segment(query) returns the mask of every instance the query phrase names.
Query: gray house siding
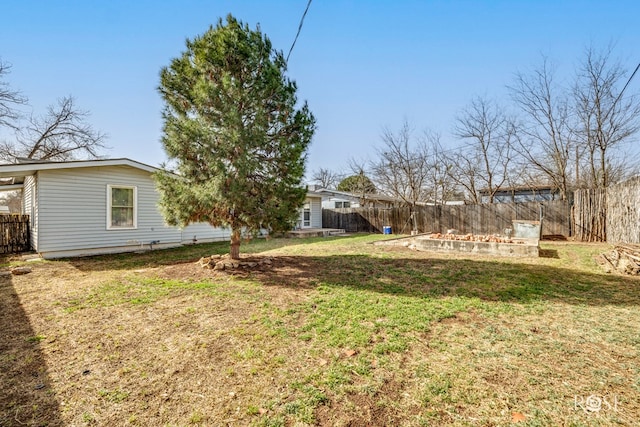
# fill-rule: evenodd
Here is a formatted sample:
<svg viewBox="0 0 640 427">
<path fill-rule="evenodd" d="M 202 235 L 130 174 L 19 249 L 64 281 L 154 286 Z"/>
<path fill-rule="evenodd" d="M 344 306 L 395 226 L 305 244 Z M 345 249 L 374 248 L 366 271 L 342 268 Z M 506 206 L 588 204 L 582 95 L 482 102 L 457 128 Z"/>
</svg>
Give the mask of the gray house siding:
<svg viewBox="0 0 640 427">
<path fill-rule="evenodd" d="M 322 199 L 319 197 L 309 197 L 311 212 L 311 228 L 322 228 Z"/>
<path fill-rule="evenodd" d="M 215 228 L 206 223 L 198 223 L 194 224 L 191 224 L 181 230 L 181 239 L 182 243 L 188 243 L 193 242 L 194 238 L 195 238 L 197 242 L 222 241 L 230 240 L 230 230 L 225 228 Z"/>
<path fill-rule="evenodd" d="M 64 251 L 74 251 L 99 248 L 110 248 L 145 245 L 157 240 L 162 244 L 180 244 L 182 235 L 178 229 L 166 226 L 157 207 L 158 196 L 153 179 L 148 172 L 126 166 L 107 166 L 91 168 L 39 171 L 37 175 L 38 187 L 37 211 L 38 223 L 38 238 L 37 251 L 41 253 Z M 137 227 L 133 229 L 107 229 L 107 185 L 135 186 L 137 190 Z"/>
<path fill-rule="evenodd" d="M 29 176 L 25 178 L 23 189 L 23 198 L 22 213 L 28 215 L 30 223 L 29 225 L 30 239 L 32 247 L 37 249 L 38 241 L 38 218 L 37 193 L 36 176 Z"/>
<path fill-rule="evenodd" d="M 0 165 L 0 177 L 23 178 L 23 213 L 30 215 L 31 246 L 45 258 L 53 258 L 133 251 L 143 248 L 150 248 L 152 241 L 154 248 L 176 246 L 188 243 L 229 240 L 230 229 L 216 228 L 204 223 L 190 225 L 182 229 L 166 225 L 158 207 L 159 196 L 152 174 L 157 168 L 127 159 L 95 160 L 63 162 L 37 162 Z M 121 205 L 110 209 L 111 187 L 135 188 L 134 226 L 128 228 L 122 227 L 130 221 L 130 209 L 128 195 L 113 200 L 121 200 Z M 311 213 L 308 227 L 322 228 L 321 196 L 310 192 L 308 199 Z M 112 212 L 114 216 L 113 226 L 110 219 Z"/>
</svg>

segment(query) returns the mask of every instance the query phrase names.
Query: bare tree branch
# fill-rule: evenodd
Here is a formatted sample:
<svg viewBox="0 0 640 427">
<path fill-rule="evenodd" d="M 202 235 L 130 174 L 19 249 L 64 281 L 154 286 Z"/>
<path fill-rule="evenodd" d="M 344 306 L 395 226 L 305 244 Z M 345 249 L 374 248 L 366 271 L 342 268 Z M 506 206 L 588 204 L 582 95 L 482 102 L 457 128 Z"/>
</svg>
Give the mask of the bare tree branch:
<svg viewBox="0 0 640 427">
<path fill-rule="evenodd" d="M 466 142 L 458 151 L 457 155 L 449 157 L 452 167 L 450 175 L 455 182 L 467 191 L 472 202 L 477 203 L 481 202 L 479 190 L 487 190 L 489 197 L 489 202 L 493 203 L 494 196 L 498 189 L 508 180 L 510 168 L 513 156 L 512 147 L 516 134 L 516 128 L 512 119 L 508 118 L 501 108 L 486 99 L 478 97 L 472 100 L 458 117 L 454 129 L 454 135 Z"/>
<path fill-rule="evenodd" d="M 13 162 L 20 157 L 31 159 L 54 160 L 67 160 L 84 157 L 91 158 L 98 158 L 102 149 L 108 148 L 105 144 L 106 135 L 93 129 L 85 120 L 90 114 L 75 107 L 73 98 L 69 96 L 59 99 L 57 105 L 49 106 L 46 115 L 38 117 L 33 116 L 28 119 L 27 123 L 16 132 L 16 142 L 12 143 L 5 142 L 0 145 L 0 158 L 9 162 Z"/>
<path fill-rule="evenodd" d="M 451 177 L 451 172 L 453 169 L 453 165 L 447 157 L 447 153 L 442 146 L 440 142 L 440 135 L 431 131 L 426 130 L 423 137 L 424 141 L 429 150 L 428 154 L 430 159 L 428 164 L 430 165 L 424 188 L 424 201 L 436 204 L 445 204 L 455 198 L 457 191 L 456 184 Z"/>
<path fill-rule="evenodd" d="M 341 180 L 341 176 L 335 172 L 324 168 L 320 168 L 313 173 L 311 179 L 318 184 L 321 188 L 330 189 L 335 189 L 340 181 Z"/>
<path fill-rule="evenodd" d="M 592 186 L 603 188 L 614 182 L 625 174 L 625 170 L 631 163 L 620 157 L 620 149 L 625 142 L 632 141 L 640 129 L 640 103 L 637 95 L 623 96 L 620 87 L 624 83 L 626 71 L 619 62 L 611 58 L 612 46 L 602 51 L 597 51 L 592 47 L 587 49 L 574 86 L 575 106 L 578 119 L 577 130 L 579 138 L 586 152 L 587 174 L 587 182 Z"/>
<path fill-rule="evenodd" d="M 3 76 L 9 73 L 11 67 L 8 63 L 4 63 L 0 59 L 0 127 L 5 126 L 13 129 L 17 129 L 16 121 L 22 116 L 16 108 L 17 106 L 26 104 L 27 100 L 19 91 L 15 91 L 11 89 L 8 83 L 3 80 Z"/>
<path fill-rule="evenodd" d="M 384 129 L 381 137 L 384 144 L 378 151 L 378 160 L 372 164 L 372 171 L 379 188 L 389 195 L 401 199 L 407 206 L 415 206 L 417 202 L 424 199 L 424 189 L 430 169 L 430 162 L 429 149 L 425 141 L 418 141 L 413 145 L 412 136 L 413 131 L 406 119 L 396 134 L 387 128 Z"/>
<path fill-rule="evenodd" d="M 365 206 L 368 195 L 377 193 L 377 189 L 372 181 L 368 176 L 368 172 L 364 161 L 358 160 L 351 158 L 349 161 L 349 166 L 350 174 L 341 180 L 337 187 L 337 190 L 342 191 L 350 192 L 355 194 L 359 197 L 361 206 Z"/>
<path fill-rule="evenodd" d="M 566 198 L 571 182 L 571 170 L 570 163 L 574 154 L 579 158 L 582 154 L 577 145 L 570 120 L 571 111 L 567 94 L 562 92 L 555 84 L 553 67 L 544 56 L 540 68 L 535 69 L 528 75 L 517 73 L 514 85 L 509 87 L 512 98 L 524 114 L 524 124 L 519 128 L 521 137 L 514 146 L 518 152 L 528 163 L 525 167 L 531 166 L 544 174 L 554 187 L 558 188 L 562 199 Z"/>
</svg>

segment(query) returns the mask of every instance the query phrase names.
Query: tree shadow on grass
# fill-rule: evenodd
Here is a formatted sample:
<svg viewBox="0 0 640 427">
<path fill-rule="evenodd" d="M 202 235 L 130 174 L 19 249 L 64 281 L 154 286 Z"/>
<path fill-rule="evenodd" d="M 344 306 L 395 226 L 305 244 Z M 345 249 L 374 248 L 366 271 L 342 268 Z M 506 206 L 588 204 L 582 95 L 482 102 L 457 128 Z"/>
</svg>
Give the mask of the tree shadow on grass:
<svg viewBox="0 0 640 427">
<path fill-rule="evenodd" d="M 218 254 L 223 255 L 229 253 L 230 245 L 229 241 L 222 241 L 208 243 L 190 244 L 174 248 L 149 250 L 148 248 L 140 251 L 72 258 L 62 258 L 51 262 L 69 262 L 78 269 L 84 271 L 119 270 L 150 268 L 178 263 L 185 263 L 195 261 L 203 257 Z M 297 245 L 308 245 L 320 242 L 342 239 L 342 237 L 332 237 L 299 238 L 275 238 L 269 239 L 257 238 L 245 241 L 241 245 L 241 251 L 243 255 L 250 255 L 264 251 L 286 247 L 290 248 Z"/>
<path fill-rule="evenodd" d="M 272 266 L 253 271 L 235 270 L 231 272 L 220 272 L 202 269 L 194 263 L 201 256 L 213 253 L 226 253 L 227 244 L 219 243 L 212 246 L 181 248 L 172 252 L 133 254 L 75 259 L 68 261 L 77 269 L 83 271 L 121 270 L 152 267 L 164 268 L 166 275 L 192 280 L 209 279 L 214 281 L 225 275 L 255 279 L 269 286 L 285 286 L 295 288 L 314 287 L 319 284 L 421 298 L 456 296 L 472 297 L 488 301 L 528 303 L 534 301 L 559 301 L 571 304 L 604 305 L 640 305 L 640 278 L 587 272 L 554 266 L 502 261 L 476 257 L 462 258 L 431 257 L 427 252 L 399 258 L 370 255 L 334 255 L 324 256 L 276 255 Z M 544 253 L 545 257 L 559 258 L 557 250 L 551 249 Z M 257 249 L 254 254 L 246 250 L 243 256 L 262 256 Z M 182 277 L 175 267 L 181 264 Z M 259 250 L 266 246 L 254 246 Z"/>
<path fill-rule="evenodd" d="M 59 412 L 59 405 L 52 392 L 45 359 L 41 349 L 40 341 L 44 338 L 35 333 L 22 306 L 10 276 L 0 277 L 0 382 L 2 389 L 0 393 L 0 426 L 37 425 L 57 426 L 62 424 Z"/>
<path fill-rule="evenodd" d="M 540 248 L 539 251 L 539 257 L 544 258 L 550 258 L 559 259 L 560 257 L 558 253 L 558 250 L 554 249 L 544 249 Z"/>
<path fill-rule="evenodd" d="M 507 264 L 493 261 L 470 259 L 424 259 L 406 258 L 392 259 L 373 257 L 365 255 L 336 255 L 324 257 L 284 257 L 275 260 L 273 268 L 255 272 L 235 272 L 230 274 L 252 278 L 268 286 L 300 287 L 322 285 L 422 298 L 463 296 L 483 300 L 516 303 L 528 303 L 536 301 L 556 301 L 577 305 L 640 305 L 640 278 L 581 272 L 564 268 L 523 264 Z"/>
</svg>

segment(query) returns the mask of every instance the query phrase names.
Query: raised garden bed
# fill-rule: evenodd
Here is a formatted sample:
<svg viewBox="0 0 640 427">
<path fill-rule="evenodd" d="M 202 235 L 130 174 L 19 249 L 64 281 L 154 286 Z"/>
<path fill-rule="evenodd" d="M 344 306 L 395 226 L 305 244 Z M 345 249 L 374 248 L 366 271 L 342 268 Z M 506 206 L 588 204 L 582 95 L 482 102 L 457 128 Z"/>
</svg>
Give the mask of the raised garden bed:
<svg viewBox="0 0 640 427">
<path fill-rule="evenodd" d="M 404 246 L 414 250 L 457 253 L 464 253 L 483 254 L 499 256 L 528 257 L 539 257 L 539 247 L 537 239 L 509 239 L 498 236 L 488 236 L 441 234 L 423 234 L 414 236 L 376 242 L 376 244 Z"/>
</svg>

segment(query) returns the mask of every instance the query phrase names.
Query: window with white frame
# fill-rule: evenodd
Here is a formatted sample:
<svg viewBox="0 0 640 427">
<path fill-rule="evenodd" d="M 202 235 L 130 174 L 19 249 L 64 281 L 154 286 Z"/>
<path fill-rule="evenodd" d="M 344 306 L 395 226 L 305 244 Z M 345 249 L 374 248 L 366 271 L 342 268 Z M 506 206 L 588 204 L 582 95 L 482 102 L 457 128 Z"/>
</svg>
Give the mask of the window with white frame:
<svg viewBox="0 0 640 427">
<path fill-rule="evenodd" d="M 305 203 L 303 209 L 303 227 L 310 227 L 311 223 L 311 208 L 310 203 Z"/>
<path fill-rule="evenodd" d="M 137 188 L 134 186 L 126 186 L 108 185 L 107 190 L 107 229 L 133 229 L 137 228 Z"/>
<path fill-rule="evenodd" d="M 335 204 L 335 208 L 350 208 L 350 202 L 348 201 L 341 202 L 343 201 L 337 202 L 336 200 Z"/>
</svg>

